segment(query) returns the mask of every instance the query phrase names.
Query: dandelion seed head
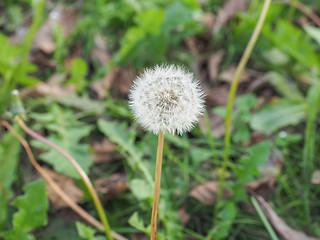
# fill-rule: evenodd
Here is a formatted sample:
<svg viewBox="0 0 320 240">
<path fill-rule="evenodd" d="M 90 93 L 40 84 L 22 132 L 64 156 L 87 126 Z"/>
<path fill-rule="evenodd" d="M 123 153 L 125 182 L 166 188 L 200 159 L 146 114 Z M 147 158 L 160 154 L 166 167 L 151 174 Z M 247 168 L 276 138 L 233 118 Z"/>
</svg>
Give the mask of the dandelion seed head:
<svg viewBox="0 0 320 240">
<path fill-rule="evenodd" d="M 195 79 L 194 74 L 187 72 L 184 68 L 171 65 L 164 65 L 146 69 L 144 73 L 136 78 L 129 94 L 129 106 L 139 124 L 147 130 L 151 131 L 157 135 L 160 131 L 173 134 L 177 133 L 180 134 L 191 129 L 198 118 L 204 112 L 204 94 L 200 87 L 199 81 Z"/>
</svg>

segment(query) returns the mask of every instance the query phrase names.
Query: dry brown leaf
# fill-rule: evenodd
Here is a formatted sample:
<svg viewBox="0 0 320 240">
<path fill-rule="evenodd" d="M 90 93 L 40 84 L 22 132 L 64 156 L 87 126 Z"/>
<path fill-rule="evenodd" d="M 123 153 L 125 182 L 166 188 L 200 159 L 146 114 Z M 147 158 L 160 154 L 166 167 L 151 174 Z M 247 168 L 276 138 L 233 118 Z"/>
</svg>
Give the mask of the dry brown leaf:
<svg viewBox="0 0 320 240">
<path fill-rule="evenodd" d="M 185 207 L 183 207 L 178 210 L 178 215 L 180 220 L 183 224 L 183 225 L 187 224 L 190 220 L 191 218 L 187 211 L 186 211 Z"/>
<path fill-rule="evenodd" d="M 130 239 L 133 240 L 149 240 L 149 237 L 146 235 L 142 233 L 134 233 L 130 234 Z"/>
<path fill-rule="evenodd" d="M 102 141 L 93 142 L 92 145 L 91 143 L 93 149 L 95 153 L 103 154 L 113 152 L 115 149 L 117 145 L 106 138 L 103 138 Z"/>
<path fill-rule="evenodd" d="M 24 97 L 34 97 L 47 96 L 51 96 L 56 98 L 59 97 L 68 96 L 73 93 L 76 89 L 76 86 L 72 85 L 63 86 L 62 84 L 65 79 L 66 79 L 66 75 L 62 74 L 53 74 L 47 82 L 43 82 L 38 84 L 31 88 L 27 88 L 22 90 L 21 92 L 21 96 Z"/>
<path fill-rule="evenodd" d="M 105 64 L 111 60 L 111 54 L 108 52 L 107 45 L 103 37 L 99 34 L 96 34 L 94 38 L 94 44 L 93 48 L 91 52 L 91 57 L 96 60 L 97 60 L 100 66 L 104 65 Z"/>
<path fill-rule="evenodd" d="M 211 113 L 213 112 L 208 111 L 208 114 L 212 130 L 212 133 L 215 138 L 218 138 L 224 135 L 225 131 L 224 118 L 219 115 L 215 114 Z M 202 115 L 199 119 L 199 125 L 203 132 L 207 133 L 208 130 L 207 129 L 206 124 Z"/>
<path fill-rule="evenodd" d="M 221 85 L 221 86 L 210 89 L 204 89 L 206 96 L 206 105 L 209 107 L 221 106 L 225 106 L 227 103 L 228 96 L 229 90 L 229 86 L 223 85 Z"/>
<path fill-rule="evenodd" d="M 113 88 L 118 89 L 124 94 L 126 95 L 128 94 L 133 82 L 133 80 L 135 76 L 135 74 L 132 66 L 128 66 L 124 68 L 120 68 L 116 78 L 114 82 L 113 80 Z"/>
<path fill-rule="evenodd" d="M 247 9 L 248 1 L 246 0 L 228 0 L 223 6 L 220 10 L 216 19 L 214 26 L 214 32 L 219 32 L 223 25 L 225 25 L 229 20 L 233 18 L 233 17 L 236 13 L 245 11 Z"/>
<path fill-rule="evenodd" d="M 261 166 L 259 166 L 259 172 L 264 176 L 261 178 L 257 179 L 250 183 L 246 185 L 246 191 L 249 192 L 254 192 L 266 198 L 268 196 L 273 192 L 273 189 L 276 182 L 277 176 L 281 170 L 283 166 L 283 164 L 282 155 L 272 150 L 270 154 L 269 158 L 265 165 Z"/>
<path fill-rule="evenodd" d="M 126 95 L 128 94 L 130 89 L 133 82 L 134 76 L 135 76 L 133 68 L 130 66 L 128 66 L 124 68 L 116 67 L 112 68 L 110 72 L 109 72 L 104 76 L 102 80 L 94 82 L 91 86 L 92 89 L 95 90 L 98 95 L 98 98 L 101 99 L 105 98 L 106 94 L 106 91 L 112 88 L 120 90 L 120 92 Z"/>
<path fill-rule="evenodd" d="M 50 12 L 49 18 L 46 22 L 40 29 L 36 35 L 34 41 L 33 46 L 33 50 L 40 50 L 48 54 L 52 53 L 55 48 L 53 37 L 53 28 L 56 23 L 60 24 L 61 28 L 63 32 L 64 36 L 68 36 L 71 32 L 76 24 L 78 12 L 79 11 L 77 8 L 69 7 L 60 7 Z"/>
<path fill-rule="evenodd" d="M 191 190 L 189 194 L 191 196 L 195 198 L 201 202 L 207 205 L 217 204 L 216 203 L 217 199 L 217 195 L 219 183 L 218 181 L 208 181 L 208 182 L 198 185 Z M 223 194 L 223 199 L 229 198 L 232 194 L 232 192 L 230 189 L 226 188 L 225 187 Z"/>
<path fill-rule="evenodd" d="M 209 79 L 212 83 L 216 82 L 219 74 L 220 69 L 220 65 L 224 57 L 225 53 L 225 51 L 221 50 L 217 52 L 209 57 L 208 62 L 208 67 Z"/>
<path fill-rule="evenodd" d="M 236 72 L 237 66 L 235 65 L 231 65 L 224 71 L 223 71 L 220 77 L 221 81 L 228 82 L 226 83 L 231 83 L 233 79 Z M 245 69 L 241 75 L 239 81 L 240 83 L 249 81 L 251 78 L 251 76 L 246 69 Z"/>
<path fill-rule="evenodd" d="M 107 178 L 102 178 L 95 181 L 95 184 L 98 191 L 103 193 L 104 195 L 104 199 L 107 200 L 111 199 L 120 194 L 128 189 L 129 189 L 129 187 L 127 183 L 126 175 L 124 174 L 116 173 Z"/>
<path fill-rule="evenodd" d="M 267 218 L 274 228 L 278 233 L 284 240 L 319 240 L 318 238 L 312 237 L 311 237 L 300 231 L 295 230 L 290 227 L 275 213 L 271 207 L 260 195 L 254 194 L 255 197 L 263 211 Z"/>
<path fill-rule="evenodd" d="M 92 158 L 93 158 L 95 163 L 108 162 L 113 160 L 117 160 L 122 159 L 122 158 L 121 154 L 116 153 L 115 150 L 115 149 L 117 145 L 114 143 L 113 143 L 106 138 L 105 138 L 101 140 L 103 141 L 96 141 L 92 143 L 91 142 L 92 149 L 93 147 L 94 154 L 92 154 Z"/>
<path fill-rule="evenodd" d="M 51 177 L 64 192 L 70 198 L 75 202 L 77 203 L 81 202 L 83 196 L 83 192 L 76 186 L 72 178 L 57 173 L 47 168 L 43 168 Z M 51 202 L 54 209 L 59 209 L 64 207 L 68 207 L 68 206 L 55 192 L 48 184 L 47 190 L 48 196 Z"/>
<path fill-rule="evenodd" d="M 203 24 L 207 27 L 210 32 L 212 31 L 215 23 L 215 15 L 212 13 L 205 13 L 203 16 L 202 20 Z"/>
</svg>

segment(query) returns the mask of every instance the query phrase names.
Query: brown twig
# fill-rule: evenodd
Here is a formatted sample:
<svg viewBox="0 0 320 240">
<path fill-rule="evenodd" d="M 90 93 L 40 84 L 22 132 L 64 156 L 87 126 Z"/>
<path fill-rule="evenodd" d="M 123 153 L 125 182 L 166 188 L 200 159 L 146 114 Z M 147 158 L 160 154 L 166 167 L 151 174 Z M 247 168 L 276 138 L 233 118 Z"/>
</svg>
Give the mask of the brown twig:
<svg viewBox="0 0 320 240">
<path fill-rule="evenodd" d="M 27 126 L 21 118 L 18 118 L 17 121 L 24 131 L 34 138 L 39 140 L 56 150 L 66 158 L 74 167 L 79 174 L 82 180 L 86 186 L 92 198 L 97 211 L 104 227 L 105 232 L 108 239 L 113 240 L 110 227 L 108 221 L 101 203 L 96 191 L 95 190 L 91 181 L 87 175 L 75 159 L 67 152 L 60 147 L 34 131 Z"/>
<path fill-rule="evenodd" d="M 26 151 L 27 154 L 31 163 L 42 177 L 43 177 L 52 188 L 55 193 L 73 210 L 77 213 L 89 223 L 95 227 L 103 231 L 104 229 L 104 225 L 93 217 L 77 204 L 67 195 L 63 191 L 54 181 L 46 171 L 39 165 L 35 159 L 31 149 L 28 143 L 20 134 L 16 132 L 12 126 L 7 122 L 2 120 L 1 124 L 7 128 L 21 143 Z M 124 237 L 117 233 L 113 232 L 112 233 L 113 237 L 118 240 L 126 240 L 128 239 Z"/>
</svg>

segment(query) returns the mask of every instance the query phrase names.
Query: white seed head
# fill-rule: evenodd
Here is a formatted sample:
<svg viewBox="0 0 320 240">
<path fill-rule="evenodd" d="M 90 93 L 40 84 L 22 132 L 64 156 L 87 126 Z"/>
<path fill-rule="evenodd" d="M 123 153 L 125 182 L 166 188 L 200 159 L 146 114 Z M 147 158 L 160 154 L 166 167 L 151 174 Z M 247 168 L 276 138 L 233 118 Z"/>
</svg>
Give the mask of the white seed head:
<svg viewBox="0 0 320 240">
<path fill-rule="evenodd" d="M 180 134 L 191 129 L 198 118 L 204 112 L 204 94 L 200 87 L 199 81 L 195 79 L 194 74 L 187 72 L 184 68 L 171 65 L 154 66 L 154 68 L 146 69 L 142 75 L 137 77 L 135 80 L 129 95 L 129 106 L 139 124 L 147 130 L 151 131 L 157 135 L 160 131 L 173 134 L 177 133 Z"/>
</svg>

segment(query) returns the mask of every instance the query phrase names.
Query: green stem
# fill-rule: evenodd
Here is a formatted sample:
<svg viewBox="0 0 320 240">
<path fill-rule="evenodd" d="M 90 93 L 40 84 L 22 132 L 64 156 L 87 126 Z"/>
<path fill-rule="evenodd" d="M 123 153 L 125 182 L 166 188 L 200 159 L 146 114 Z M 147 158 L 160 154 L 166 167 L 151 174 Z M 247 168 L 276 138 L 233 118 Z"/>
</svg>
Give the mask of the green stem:
<svg viewBox="0 0 320 240">
<path fill-rule="evenodd" d="M 279 240 L 279 239 L 271 226 L 263 212 L 259 204 L 255 198 L 253 197 L 251 197 L 251 201 L 254 207 L 263 223 L 272 240 Z"/>
<path fill-rule="evenodd" d="M 205 111 L 204 114 L 204 120 L 206 125 L 207 131 L 207 136 L 213 156 L 213 162 L 218 162 L 217 154 L 216 150 L 215 141 L 212 131 L 212 127 L 210 121 L 209 116 L 207 111 Z"/>
<path fill-rule="evenodd" d="M 263 8 L 256 26 L 248 44 L 242 57 L 237 67 L 236 72 L 231 85 L 228 98 L 227 109 L 225 124 L 225 144 L 223 157 L 222 170 L 220 175 L 218 192 L 217 199 L 217 203 L 221 202 L 222 198 L 225 181 L 226 169 L 229 159 L 229 154 L 231 135 L 232 110 L 237 88 L 238 86 L 240 77 L 246 65 L 254 47 L 260 33 L 271 3 L 271 0 L 265 0 L 264 3 Z M 217 204 L 215 209 L 214 224 L 216 223 L 219 209 L 219 204 Z"/>
<path fill-rule="evenodd" d="M 92 183 L 87 175 L 78 163 L 70 154 L 63 150 L 63 149 L 47 139 L 35 132 L 27 126 L 21 118 L 20 117 L 17 121 L 24 131 L 34 138 L 41 141 L 56 150 L 64 156 L 74 167 L 79 174 L 81 178 L 86 186 L 92 198 L 102 223 L 104 226 L 106 235 L 108 238 L 108 240 L 113 240 L 113 239 L 110 227 L 106 216 L 103 208 L 96 191 L 95 190 Z"/>
</svg>

